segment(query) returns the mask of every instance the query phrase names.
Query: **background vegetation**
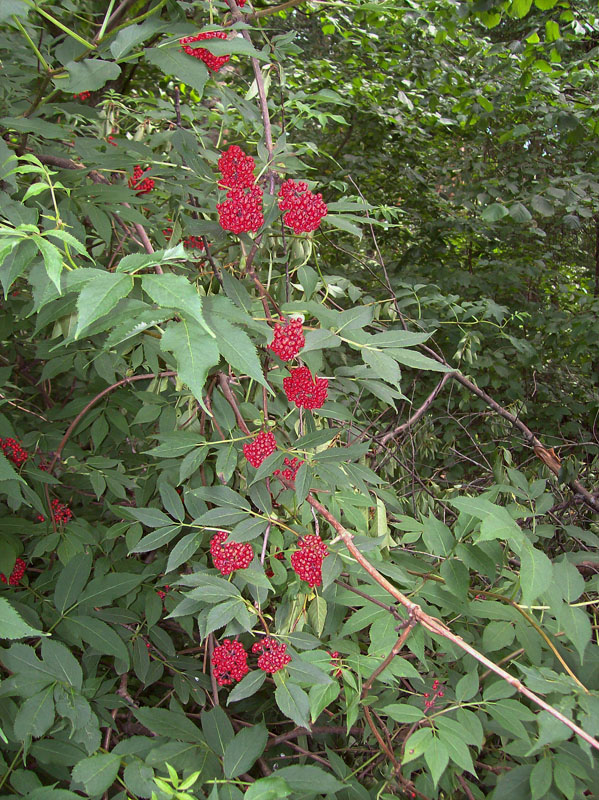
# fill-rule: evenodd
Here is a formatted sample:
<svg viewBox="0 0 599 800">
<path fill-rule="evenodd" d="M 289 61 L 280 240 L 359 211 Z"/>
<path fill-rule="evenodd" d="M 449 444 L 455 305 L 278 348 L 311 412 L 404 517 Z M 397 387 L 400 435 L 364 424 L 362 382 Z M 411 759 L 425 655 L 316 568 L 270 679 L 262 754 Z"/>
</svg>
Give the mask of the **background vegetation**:
<svg viewBox="0 0 599 800">
<path fill-rule="evenodd" d="M 599 796 L 598 532 L 599 492 L 599 22 L 596 5 L 586 0 L 463 0 L 320 1 L 146 0 L 54 2 L 2 0 L 0 13 L 0 278 L 3 294 L 0 322 L 0 613 L 0 793 L 31 800 L 170 798 L 388 800 L 393 797 L 535 800 Z M 219 156 L 233 144 L 254 157 L 265 219 L 258 231 L 234 234 L 219 225 Z M 328 399 L 312 412 L 289 403 L 282 383 L 290 368 L 269 348 L 278 319 L 303 319 L 302 365 L 328 380 Z M 276 193 L 290 177 L 321 193 L 329 211 L 316 231 L 296 234 L 283 221 Z M 254 549 L 250 567 L 219 575 L 209 545 L 217 530 Z M 249 670 L 240 682 L 219 686 L 211 653 L 228 639 L 247 649 Z M 327 545 L 320 583 L 311 587 L 293 568 L 299 540 L 316 533 Z M 231 57 L 217 72 L 181 50 L 179 38 L 218 29 L 229 37 L 201 41 L 213 55 Z M 291 659 L 281 669 L 265 673 L 252 650 L 268 633 Z M 262 431 L 273 432 L 278 448 L 255 469 L 242 450 Z M 298 473 L 277 476 L 285 458 L 303 461 Z M 132 177 L 137 165 L 154 184 L 147 194 Z"/>
</svg>

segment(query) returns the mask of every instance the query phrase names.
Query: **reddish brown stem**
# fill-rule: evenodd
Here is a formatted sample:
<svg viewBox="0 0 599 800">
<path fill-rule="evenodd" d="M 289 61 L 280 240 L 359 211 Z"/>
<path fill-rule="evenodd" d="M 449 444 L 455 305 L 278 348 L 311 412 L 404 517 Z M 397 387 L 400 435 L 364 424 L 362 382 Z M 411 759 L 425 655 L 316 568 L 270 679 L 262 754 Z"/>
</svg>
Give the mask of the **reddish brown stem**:
<svg viewBox="0 0 599 800">
<path fill-rule="evenodd" d="M 166 371 L 158 373 L 150 373 L 127 377 L 106 388 L 94 397 L 77 415 L 68 427 L 48 467 L 48 472 L 51 473 L 67 442 L 76 427 L 85 414 L 98 402 L 105 396 L 115 389 L 132 382 L 151 379 L 158 377 L 171 377 L 177 374 L 173 371 Z"/>
</svg>

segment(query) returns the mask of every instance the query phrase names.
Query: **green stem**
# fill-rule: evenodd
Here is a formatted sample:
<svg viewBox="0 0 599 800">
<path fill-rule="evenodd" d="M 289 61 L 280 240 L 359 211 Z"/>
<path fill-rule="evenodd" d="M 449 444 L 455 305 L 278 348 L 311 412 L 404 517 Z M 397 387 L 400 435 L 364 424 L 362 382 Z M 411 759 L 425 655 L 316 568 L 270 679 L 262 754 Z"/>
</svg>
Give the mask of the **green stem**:
<svg viewBox="0 0 599 800">
<path fill-rule="evenodd" d="M 96 45 L 90 43 L 62 23 L 43 9 L 39 8 L 32 0 L 23 0 L 28 6 L 36 11 L 68 35 L 87 47 L 92 50 L 96 50 Z"/>
<path fill-rule="evenodd" d="M 22 753 L 23 749 L 23 744 L 21 744 L 18 751 L 10 765 L 5 773 L 0 780 L 0 789 L 1 789 L 11 773 L 15 767 Z"/>
<path fill-rule="evenodd" d="M 27 41 L 35 53 L 38 59 L 46 71 L 50 71 L 50 67 L 33 41 L 29 35 L 27 31 L 20 21 L 15 15 L 11 15 L 13 20 L 17 26 L 21 31 L 25 37 Z"/>
<path fill-rule="evenodd" d="M 107 10 L 99 32 L 96 38 L 97 41 L 101 40 L 104 34 L 111 14 L 112 14 L 112 10 L 114 6 L 115 0 L 110 0 L 109 6 Z"/>
<path fill-rule="evenodd" d="M 125 22 L 111 30 L 108 35 L 111 36 L 116 33 L 122 29 L 131 25 L 136 24 L 144 20 L 150 16 L 154 14 L 159 10 L 166 4 L 167 0 L 159 0 L 158 4 L 148 11 L 132 20 Z"/>
</svg>

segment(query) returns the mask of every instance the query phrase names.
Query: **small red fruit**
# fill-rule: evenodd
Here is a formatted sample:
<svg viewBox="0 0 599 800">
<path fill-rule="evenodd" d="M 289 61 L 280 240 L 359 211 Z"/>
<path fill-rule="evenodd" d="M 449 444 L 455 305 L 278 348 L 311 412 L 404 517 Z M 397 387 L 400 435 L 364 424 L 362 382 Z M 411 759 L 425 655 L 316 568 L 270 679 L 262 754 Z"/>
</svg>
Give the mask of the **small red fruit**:
<svg viewBox="0 0 599 800">
<path fill-rule="evenodd" d="M 215 38 L 226 39 L 228 34 L 224 31 L 210 31 L 197 34 L 194 36 L 188 36 L 180 39 L 180 43 L 184 52 L 204 62 L 209 69 L 215 72 L 219 71 L 230 59 L 230 55 L 217 56 L 211 53 L 208 49 L 200 47 L 190 47 L 189 44 L 193 42 Z"/>
<path fill-rule="evenodd" d="M 231 683 L 239 681 L 248 673 L 249 669 L 247 665 L 247 653 L 239 641 L 232 641 L 226 638 L 222 644 L 214 648 L 212 655 L 212 665 L 213 673 L 217 682 L 221 686 L 230 685 Z"/>
<path fill-rule="evenodd" d="M 299 549 L 293 552 L 291 556 L 291 563 L 292 567 L 296 573 L 301 579 L 306 581 L 310 587 L 319 586 L 322 582 L 322 565 L 323 559 L 329 555 L 328 548 L 319 535 L 315 534 L 311 534 L 299 540 L 298 545 Z"/>
<path fill-rule="evenodd" d="M 272 431 L 261 431 L 251 442 L 243 445 L 244 456 L 251 465 L 258 468 L 266 458 L 276 451 L 277 447 L 277 443 Z"/>
<path fill-rule="evenodd" d="M 232 542 L 224 543 L 228 536 L 225 531 L 220 531 L 212 537 L 210 544 L 210 550 L 215 567 L 224 575 L 228 575 L 236 570 L 248 568 L 254 556 L 252 545 L 249 543 Z"/>
<path fill-rule="evenodd" d="M 280 210 L 288 212 L 283 216 L 283 223 L 292 228 L 295 234 L 316 230 L 319 226 L 322 218 L 327 215 L 328 209 L 322 198 L 322 194 L 315 194 L 308 190 L 308 184 L 302 181 L 298 182 L 288 178 L 282 185 L 278 193 Z"/>
<path fill-rule="evenodd" d="M 328 396 L 328 379 L 324 378 L 313 377 L 308 367 L 302 366 L 291 370 L 290 376 L 283 379 L 283 387 L 288 400 L 295 403 L 297 407 L 302 407 L 308 409 L 316 409 L 321 408 Z"/>
<path fill-rule="evenodd" d="M 305 346 L 305 339 L 302 327 L 302 320 L 298 318 L 292 319 L 285 323 L 281 322 L 275 324 L 273 341 L 267 346 L 284 361 L 289 361 L 296 357 L 301 349 Z"/>
<path fill-rule="evenodd" d="M 291 660 L 291 656 L 286 653 L 286 644 L 277 642 L 273 637 L 266 637 L 259 642 L 254 643 L 252 647 L 252 652 L 255 653 L 261 652 L 257 663 L 259 668 L 267 673 L 273 674 L 286 666 Z"/>
</svg>

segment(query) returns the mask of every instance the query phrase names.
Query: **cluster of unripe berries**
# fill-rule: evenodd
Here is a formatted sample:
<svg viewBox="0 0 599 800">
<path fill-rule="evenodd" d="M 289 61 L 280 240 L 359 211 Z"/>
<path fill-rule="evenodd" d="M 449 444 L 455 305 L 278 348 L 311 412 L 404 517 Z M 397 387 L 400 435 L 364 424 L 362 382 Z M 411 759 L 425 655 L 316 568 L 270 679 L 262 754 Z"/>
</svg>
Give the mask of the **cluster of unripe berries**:
<svg viewBox="0 0 599 800">
<path fill-rule="evenodd" d="M 3 573 L 0 573 L 0 581 L 5 584 L 8 584 L 12 586 L 17 586 L 20 582 L 26 570 L 26 564 L 24 560 L 20 558 L 17 558 L 13 569 L 9 578 L 7 579 Z"/>
<path fill-rule="evenodd" d="M 430 709 L 434 707 L 437 698 L 442 698 L 444 695 L 443 687 L 438 680 L 434 680 L 432 687 L 432 694 L 428 692 L 424 693 L 425 703 L 425 711 Z"/>
<path fill-rule="evenodd" d="M 249 671 L 247 663 L 248 653 L 240 642 L 236 640 L 225 639 L 222 644 L 214 648 L 211 659 L 213 674 L 218 684 L 224 686 L 241 680 Z M 277 642 L 274 638 L 268 636 L 252 645 L 252 654 L 261 653 L 257 661 L 257 665 L 262 671 L 271 674 L 285 667 L 291 660 L 291 656 L 286 653 L 286 644 Z"/>
<path fill-rule="evenodd" d="M 298 543 L 299 549 L 293 552 L 291 556 L 291 564 L 294 570 L 299 577 L 307 582 L 310 587 L 320 586 L 322 582 L 322 565 L 323 559 L 329 555 L 328 548 L 319 535 L 315 534 L 310 534 L 300 539 Z"/>
<path fill-rule="evenodd" d="M 226 542 L 228 535 L 225 531 L 219 531 L 212 538 L 210 544 L 210 551 L 215 568 L 219 570 L 223 575 L 228 575 L 236 570 L 248 568 L 254 556 L 253 549 L 250 543 L 232 542 Z"/>
<path fill-rule="evenodd" d="M 278 193 L 279 201 L 279 209 L 287 212 L 283 217 L 283 223 L 292 228 L 295 234 L 310 232 L 318 228 L 323 217 L 327 215 L 328 209 L 320 193 L 315 194 L 310 191 L 306 182 L 302 181 L 297 182 L 289 178 L 282 185 Z"/>
<path fill-rule="evenodd" d="M 254 172 L 255 165 L 253 157 L 246 155 L 237 145 L 233 145 L 219 157 L 218 166 L 222 176 L 218 188 L 227 189 L 226 200 L 216 206 L 221 227 L 236 234 L 244 232 L 256 232 L 264 222 L 262 207 L 263 192 L 257 184 Z"/>
<path fill-rule="evenodd" d="M 19 441 L 11 437 L 4 438 L 0 437 L 0 446 L 6 458 L 14 463 L 17 467 L 21 467 L 29 457 L 29 452 L 23 448 Z"/>
<path fill-rule="evenodd" d="M 128 183 L 129 187 L 135 190 L 136 194 L 139 196 L 146 194 L 152 191 L 155 184 L 153 179 L 149 178 L 143 178 L 144 173 L 148 171 L 151 168 L 142 169 L 140 165 L 135 165 L 133 175 L 129 178 Z"/>
</svg>

